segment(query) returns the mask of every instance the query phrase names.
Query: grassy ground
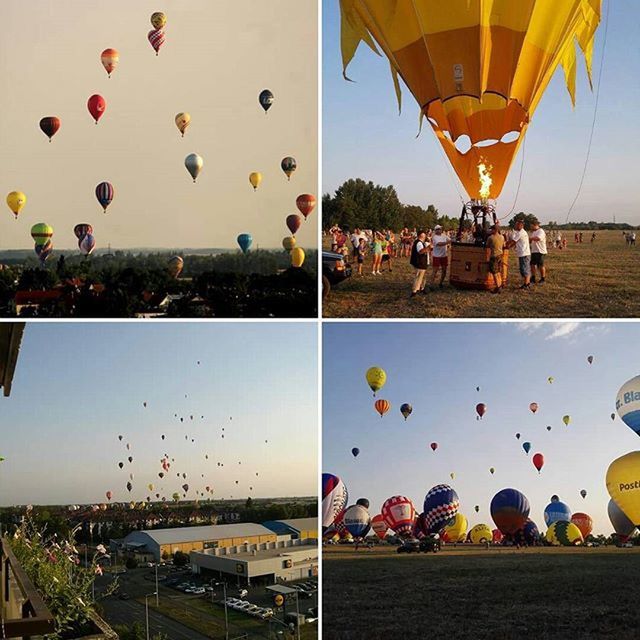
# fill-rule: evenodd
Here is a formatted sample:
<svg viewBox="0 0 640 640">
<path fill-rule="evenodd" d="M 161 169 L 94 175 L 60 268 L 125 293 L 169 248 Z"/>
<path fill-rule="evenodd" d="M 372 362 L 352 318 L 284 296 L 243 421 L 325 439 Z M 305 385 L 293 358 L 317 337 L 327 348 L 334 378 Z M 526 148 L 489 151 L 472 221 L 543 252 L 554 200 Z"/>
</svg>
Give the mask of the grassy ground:
<svg viewBox="0 0 640 640">
<path fill-rule="evenodd" d="M 460 548 L 435 554 L 397 555 L 394 548 L 384 547 L 370 551 L 339 547 L 323 549 L 323 638 L 330 640 L 372 640 L 396 638 L 499 640 L 557 640 L 634 639 L 639 637 L 640 611 L 636 605 L 640 587 L 631 577 L 640 569 L 640 549 L 600 548 L 596 549 L 564 548 L 470 550 Z"/>
<path fill-rule="evenodd" d="M 640 317 L 640 246 L 628 248 L 619 231 L 600 231 L 593 246 L 589 241 L 590 234 L 584 233 L 585 244 L 574 244 L 572 232 L 562 232 L 570 242 L 566 250 L 550 250 L 547 262 L 548 272 L 546 284 L 524 291 L 517 290 L 520 282 L 515 255 L 510 251 L 508 285 L 500 296 L 484 292 L 456 290 L 447 284 L 443 289 L 409 299 L 414 271 L 406 258 L 393 260 L 393 273 L 385 273 L 381 276 L 371 276 L 371 256 L 366 257 L 364 277 L 354 276 L 333 289 L 323 304 L 324 317 L 443 317 L 551 318 L 580 317 Z"/>
</svg>

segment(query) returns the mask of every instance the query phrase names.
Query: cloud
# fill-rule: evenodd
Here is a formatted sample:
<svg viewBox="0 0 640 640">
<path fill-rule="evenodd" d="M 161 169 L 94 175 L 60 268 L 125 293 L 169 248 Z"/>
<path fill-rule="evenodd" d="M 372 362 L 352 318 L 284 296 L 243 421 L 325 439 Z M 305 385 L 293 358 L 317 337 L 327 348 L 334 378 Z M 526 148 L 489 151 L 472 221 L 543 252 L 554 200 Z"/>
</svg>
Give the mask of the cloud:
<svg viewBox="0 0 640 640">
<path fill-rule="evenodd" d="M 565 322 L 563 323 L 555 323 L 551 325 L 552 331 L 545 338 L 545 340 L 552 340 L 560 338 L 564 338 L 569 336 L 579 330 L 581 323 L 577 322 Z"/>
<path fill-rule="evenodd" d="M 532 336 L 533 335 L 541 336 L 545 340 L 552 340 L 565 339 L 573 342 L 579 338 L 591 337 L 603 335 L 609 332 L 609 325 L 605 323 L 581 322 L 520 322 L 515 325 L 516 330 L 520 333 Z"/>
</svg>

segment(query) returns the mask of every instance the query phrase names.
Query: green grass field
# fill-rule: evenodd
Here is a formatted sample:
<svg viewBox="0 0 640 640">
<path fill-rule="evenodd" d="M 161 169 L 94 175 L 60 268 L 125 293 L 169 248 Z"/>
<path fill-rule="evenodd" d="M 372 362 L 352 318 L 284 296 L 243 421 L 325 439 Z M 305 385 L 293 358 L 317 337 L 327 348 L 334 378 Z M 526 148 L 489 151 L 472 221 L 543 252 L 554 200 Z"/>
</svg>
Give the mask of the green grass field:
<svg viewBox="0 0 640 640">
<path fill-rule="evenodd" d="M 520 640 L 524 639 L 549 640 L 635 639 L 640 637 L 640 611 L 635 600 L 640 590 L 634 579 L 636 570 L 640 570 L 640 548 L 535 548 L 519 550 L 500 547 L 487 550 L 462 546 L 435 554 L 398 555 L 393 546 L 355 552 L 351 547 L 324 547 L 323 552 L 323 639 L 332 640 L 427 639 Z"/>
<path fill-rule="evenodd" d="M 594 244 L 589 243 L 590 233 L 584 233 L 584 243 L 580 245 L 573 242 L 573 233 L 565 231 L 563 235 L 570 242 L 566 250 L 550 250 L 547 262 L 548 271 L 546 284 L 524 291 L 517 290 L 520 282 L 515 255 L 511 252 L 509 262 L 509 282 L 500 296 L 485 292 L 457 290 L 446 284 L 444 288 L 409 299 L 414 271 L 405 257 L 393 261 L 391 274 L 385 272 L 382 276 L 371 276 L 371 257 L 367 256 L 363 271 L 365 277 L 359 277 L 354 273 L 353 277 L 335 287 L 324 301 L 323 310 L 324 317 L 374 317 L 391 318 L 432 317 L 560 318 L 571 317 L 640 317 L 640 245 L 632 248 L 626 246 L 620 231 L 600 231 Z M 330 247 L 325 239 L 325 249 Z"/>
</svg>

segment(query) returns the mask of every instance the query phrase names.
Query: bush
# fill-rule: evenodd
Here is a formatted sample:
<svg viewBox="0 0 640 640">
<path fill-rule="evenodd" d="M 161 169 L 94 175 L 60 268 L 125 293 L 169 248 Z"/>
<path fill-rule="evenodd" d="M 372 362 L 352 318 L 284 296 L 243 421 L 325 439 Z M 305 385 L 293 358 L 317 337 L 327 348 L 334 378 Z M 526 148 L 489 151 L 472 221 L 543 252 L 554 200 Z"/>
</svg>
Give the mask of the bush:
<svg viewBox="0 0 640 640">
<path fill-rule="evenodd" d="M 138 567 L 138 563 L 136 559 L 132 557 L 130 557 L 126 559 L 125 565 L 128 570 L 136 569 Z"/>
</svg>

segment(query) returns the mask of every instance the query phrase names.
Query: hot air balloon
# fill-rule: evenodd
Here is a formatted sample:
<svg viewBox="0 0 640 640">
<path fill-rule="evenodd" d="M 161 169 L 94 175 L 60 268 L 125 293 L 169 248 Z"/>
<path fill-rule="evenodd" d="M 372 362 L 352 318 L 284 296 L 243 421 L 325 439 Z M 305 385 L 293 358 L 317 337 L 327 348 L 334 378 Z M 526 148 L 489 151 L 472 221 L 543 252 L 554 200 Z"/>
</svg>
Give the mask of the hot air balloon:
<svg viewBox="0 0 640 640">
<path fill-rule="evenodd" d="M 384 370 L 379 367 L 375 366 L 368 369 L 365 375 L 367 383 L 372 390 L 374 395 L 383 387 L 386 382 L 386 374 Z"/>
<path fill-rule="evenodd" d="M 478 415 L 478 419 L 482 419 L 483 416 L 486 412 L 487 406 L 483 403 L 478 403 L 476 406 L 476 412 Z"/>
<path fill-rule="evenodd" d="M 151 16 L 150 20 L 152 25 L 156 29 L 163 29 L 166 24 L 167 20 L 166 15 L 162 12 L 154 12 Z"/>
<path fill-rule="evenodd" d="M 581 497 L 584 499 L 585 499 L 587 495 L 587 491 L 584 489 L 583 488 L 580 492 Z"/>
<path fill-rule="evenodd" d="M 187 493 L 189 489 L 189 485 L 185 483 L 185 484 L 182 485 L 182 488 L 185 493 Z"/>
<path fill-rule="evenodd" d="M 403 496 L 393 496 L 385 501 L 382 506 L 381 512 L 388 527 L 394 531 L 399 537 L 404 538 L 409 537 L 412 535 L 416 513 L 413 503 L 407 498 Z"/>
<path fill-rule="evenodd" d="M 406 403 L 403 403 L 400 408 L 400 411 L 406 421 L 409 416 L 412 412 L 412 408 L 410 404 Z"/>
<path fill-rule="evenodd" d="M 58 131 L 61 125 L 61 120 L 57 117 L 53 116 L 49 116 L 41 119 L 39 123 L 40 128 L 43 132 L 48 138 L 50 143 L 52 138 Z"/>
<path fill-rule="evenodd" d="M 582 535 L 583 539 L 586 539 L 591 533 L 593 529 L 593 520 L 588 514 L 579 512 L 573 514 L 571 518 L 571 522 L 578 527 Z"/>
<path fill-rule="evenodd" d="M 606 485 L 610 496 L 631 522 L 637 526 L 640 522 L 640 451 L 634 451 L 618 458 L 611 463 L 606 473 Z"/>
<path fill-rule="evenodd" d="M 312 212 L 316 205 L 316 199 L 313 195 L 309 194 L 302 194 L 297 197 L 296 201 L 296 205 L 298 209 L 306 220 Z"/>
<path fill-rule="evenodd" d="M 197 154 L 193 153 L 188 155 L 185 159 L 185 166 L 187 170 L 193 179 L 194 184 L 197 178 L 203 167 L 203 159 Z"/>
<path fill-rule="evenodd" d="M 390 404 L 387 400 L 379 399 L 374 404 L 375 410 L 379 413 L 381 418 L 382 418 L 384 414 L 388 412 L 390 408 Z"/>
<path fill-rule="evenodd" d="M 529 452 L 531 447 L 531 443 L 527 441 L 523 443 L 522 447 L 527 455 L 528 455 Z"/>
<path fill-rule="evenodd" d="M 295 214 L 287 215 L 286 221 L 286 225 L 293 236 L 295 237 L 295 234 L 300 227 L 301 223 L 301 219 L 299 215 Z"/>
<path fill-rule="evenodd" d="M 569 522 L 571 519 L 571 511 L 569 507 L 558 499 L 554 501 L 553 500 L 547 506 L 544 511 L 544 517 L 545 523 L 548 527 L 557 521 L 565 521 Z"/>
<path fill-rule="evenodd" d="M 106 495 L 107 500 L 110 501 L 112 497 L 112 492 L 110 491 L 106 491 L 105 495 Z"/>
<path fill-rule="evenodd" d="M 555 494 L 551 496 L 550 501 L 552 503 L 556 503 L 560 501 L 559 496 Z"/>
<path fill-rule="evenodd" d="M 96 186 L 95 190 L 95 194 L 98 201 L 103 208 L 103 210 L 106 214 L 107 208 L 112 201 L 114 196 L 114 189 L 112 184 L 108 182 L 101 182 Z"/>
<path fill-rule="evenodd" d="M 96 244 L 95 237 L 91 234 L 87 234 L 78 243 L 81 253 L 86 257 L 92 253 L 95 248 Z"/>
<path fill-rule="evenodd" d="M 615 420 L 615 413 L 611 413 L 610 416 L 610 417 L 612 421 Z"/>
<path fill-rule="evenodd" d="M 181 112 L 175 115 L 175 122 L 176 126 L 180 132 L 182 137 L 184 137 L 185 132 L 191 121 L 191 117 L 189 113 L 185 112 Z"/>
<path fill-rule="evenodd" d="M 132 463 L 133 462 L 133 458 L 134 457 L 130 456 L 128 458 L 129 463 Z"/>
<path fill-rule="evenodd" d="M 554 546 L 575 546 L 583 543 L 583 537 L 578 527 L 574 524 L 568 521 L 559 520 L 550 525 L 546 535 L 546 540 Z"/>
<path fill-rule="evenodd" d="M 547 378 L 548 383 L 551 384 L 554 382 L 554 377 L 551 377 L 551 376 Z"/>
<path fill-rule="evenodd" d="M 435 452 L 437 450 L 438 446 L 439 445 L 435 442 L 433 442 L 430 444 L 430 448 Z"/>
<path fill-rule="evenodd" d="M 36 244 L 34 248 L 35 252 L 39 259 L 42 267 L 50 256 L 53 251 L 53 245 L 51 239 L 44 244 Z"/>
<path fill-rule="evenodd" d="M 116 49 L 108 48 L 103 50 L 101 54 L 101 62 L 107 72 L 109 79 L 111 74 L 116 68 L 119 62 L 119 53 Z"/>
<path fill-rule="evenodd" d="M 362 40 L 375 50 L 376 43 L 389 61 L 397 97 L 400 102 L 399 76 L 404 81 L 430 125 L 470 198 L 498 198 L 536 108 L 558 65 L 564 68 L 567 88 L 573 103 L 575 94 L 576 56 L 574 41 L 579 41 L 590 77 L 594 38 L 600 16 L 600 2 L 554 3 L 554 8 L 540 0 L 511 4 L 508 12 L 504 3 L 457 2 L 449 3 L 401 4 L 376 0 L 341 0 L 343 69 L 344 74 Z M 491 166 L 491 186 L 484 190 L 479 179 L 478 165 Z"/>
<path fill-rule="evenodd" d="M 594 357 L 591 355 L 590 354 L 587 358 L 588 363 L 591 364 L 593 363 Z"/>
<path fill-rule="evenodd" d="M 132 484 L 131 482 L 127 482 L 126 487 L 129 492 L 131 492 L 132 488 Z"/>
<path fill-rule="evenodd" d="M 546 427 L 547 431 L 551 431 L 552 429 L 552 427 L 550 426 L 548 426 Z"/>
<path fill-rule="evenodd" d="M 441 484 L 433 487 L 429 490 L 424 499 L 423 518 L 426 534 L 432 534 L 439 533 L 444 527 L 452 523 L 458 513 L 459 507 L 459 499 L 457 494 L 453 488 L 445 484 Z"/>
<path fill-rule="evenodd" d="M 151 491 L 152 492 L 154 488 L 154 485 L 151 483 L 150 482 L 147 486 L 149 491 Z"/>
<path fill-rule="evenodd" d="M 252 236 L 247 233 L 243 233 L 237 236 L 237 242 L 242 251 L 246 256 L 252 244 Z"/>
<path fill-rule="evenodd" d="M 562 419 L 565 425 L 568 426 L 571 421 L 571 417 L 569 415 L 565 415 Z"/>
<path fill-rule="evenodd" d="M 81 223 L 74 226 L 74 234 L 80 242 L 86 235 L 93 234 L 93 228 L 91 224 L 85 223 Z M 120 441 L 123 436 L 119 436 Z"/>
<path fill-rule="evenodd" d="M 122 469 L 124 465 L 124 463 L 123 462 L 119 462 L 118 465 L 120 469 Z"/>
<path fill-rule="evenodd" d="M 168 261 L 168 269 L 169 273 L 173 278 L 177 279 L 181 273 L 183 269 L 184 265 L 184 259 L 180 256 L 176 255 L 171 257 Z"/>
<path fill-rule="evenodd" d="M 469 537 L 470 541 L 474 544 L 484 544 L 492 541 L 493 537 L 492 530 L 488 525 L 484 524 L 478 524 L 473 527 L 469 532 Z"/>
<path fill-rule="evenodd" d="M 344 511 L 346 507 L 348 498 L 347 488 L 339 477 L 327 473 L 323 473 L 322 480 L 322 522 L 323 532 L 332 525 L 335 521 Z"/>
<path fill-rule="evenodd" d="M 503 534 L 498 530 L 500 529 L 494 529 L 492 532 L 492 539 L 494 544 L 499 544 L 503 539 Z"/>
<path fill-rule="evenodd" d="M 266 114 L 271 107 L 274 101 L 274 95 L 270 90 L 266 89 L 259 94 L 259 103 L 264 110 Z"/>
<path fill-rule="evenodd" d="M 453 481 L 455 478 L 455 473 L 451 472 L 450 475 L 450 477 Z"/>
<path fill-rule="evenodd" d="M 534 402 L 531 402 L 529 406 L 530 411 L 535 414 L 535 413 L 538 409 L 538 403 Z"/>
<path fill-rule="evenodd" d="M 507 488 L 502 490 L 495 495 L 491 502 L 490 509 L 491 515 L 498 529 L 505 535 L 514 534 L 523 527 L 529 515 L 530 509 L 529 503 L 526 497 L 520 492 L 511 488 Z"/>
<path fill-rule="evenodd" d="M 8 206 L 14 215 L 14 218 L 17 219 L 19 214 L 26 203 L 26 195 L 19 191 L 11 191 L 7 196 L 6 201 Z"/>
<path fill-rule="evenodd" d="M 119 441 L 122 441 L 123 437 L 123 435 L 119 435 L 118 437 Z"/>
<path fill-rule="evenodd" d="M 284 237 L 282 241 L 282 245 L 285 251 L 290 252 L 295 248 L 296 244 L 296 240 L 294 236 L 286 236 L 288 237 Z"/>
<path fill-rule="evenodd" d="M 493 467 L 492 466 L 489 470 L 489 472 L 493 475 L 495 472 L 495 468 Z"/>
<path fill-rule="evenodd" d="M 521 436 L 521 434 L 520 433 L 516 433 L 515 435 L 516 439 L 518 439 L 519 440 Z"/>
<path fill-rule="evenodd" d="M 51 240 L 53 233 L 53 228 L 45 223 L 38 223 L 33 225 L 31 229 L 31 236 L 36 246 L 42 246 L 46 244 Z"/>
<path fill-rule="evenodd" d="M 364 507 L 365 509 L 369 509 L 370 503 L 368 499 L 366 498 L 360 498 L 356 501 L 356 505 L 359 505 Z"/>
<path fill-rule="evenodd" d="M 87 106 L 89 112 L 97 125 L 99 120 L 103 115 L 106 109 L 106 102 L 104 98 L 98 94 L 94 94 L 88 99 Z"/>
<path fill-rule="evenodd" d="M 300 247 L 295 247 L 290 251 L 291 266 L 294 268 L 301 268 L 304 263 L 305 257 L 304 250 Z"/>
<path fill-rule="evenodd" d="M 379 539 L 384 540 L 388 527 L 386 523 L 382 514 L 378 514 L 371 519 L 371 528 Z"/>
<path fill-rule="evenodd" d="M 479 505 L 475 505 L 474 510 L 477 512 L 475 513 L 479 513 L 480 508 Z"/>
<path fill-rule="evenodd" d="M 148 32 L 148 40 L 152 47 L 156 53 L 156 56 L 158 56 L 160 48 L 162 47 L 165 41 L 165 32 L 161 29 L 153 29 Z"/>
<path fill-rule="evenodd" d="M 352 505 L 346 509 L 341 521 L 348 532 L 356 539 L 365 537 L 369 531 L 370 528 L 371 518 L 366 508 L 360 505 Z"/>
<path fill-rule="evenodd" d="M 249 182 L 252 187 L 253 187 L 254 191 L 256 191 L 262 181 L 262 174 L 258 172 L 253 172 L 249 174 Z"/>
<path fill-rule="evenodd" d="M 624 383 L 618 392 L 616 399 L 616 409 L 619 416 L 624 423 L 633 431 L 640 436 L 640 376 L 636 376 Z"/>
<path fill-rule="evenodd" d="M 353 456 L 356 457 L 358 456 L 360 452 L 359 448 L 352 448 L 352 450 L 351 451 Z"/>
<path fill-rule="evenodd" d="M 466 536 L 468 524 L 466 517 L 462 513 L 457 513 L 453 521 L 449 524 L 445 526 L 441 533 L 442 539 L 446 542 L 450 543 L 463 542 Z"/>
<path fill-rule="evenodd" d="M 281 164 L 282 172 L 283 170 L 289 181 L 291 176 L 295 171 L 297 167 L 296 160 L 292 157 L 286 157 L 282 159 Z"/>
<path fill-rule="evenodd" d="M 612 498 L 608 504 L 607 510 L 609 518 L 616 534 L 621 537 L 624 541 L 636 532 L 636 528 L 632 521 L 628 518 Z"/>
<path fill-rule="evenodd" d="M 539 453 L 536 453 L 532 458 L 532 462 L 534 466 L 538 471 L 539 474 L 544 465 L 544 458 L 543 454 Z"/>
</svg>

